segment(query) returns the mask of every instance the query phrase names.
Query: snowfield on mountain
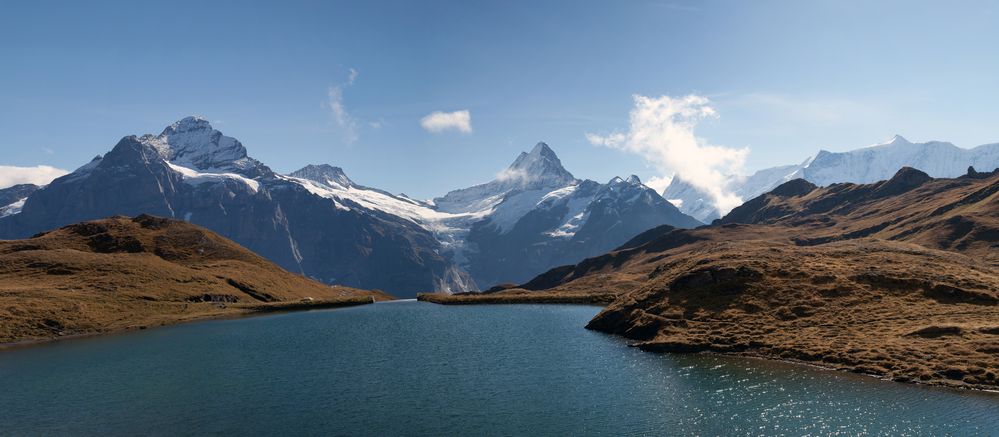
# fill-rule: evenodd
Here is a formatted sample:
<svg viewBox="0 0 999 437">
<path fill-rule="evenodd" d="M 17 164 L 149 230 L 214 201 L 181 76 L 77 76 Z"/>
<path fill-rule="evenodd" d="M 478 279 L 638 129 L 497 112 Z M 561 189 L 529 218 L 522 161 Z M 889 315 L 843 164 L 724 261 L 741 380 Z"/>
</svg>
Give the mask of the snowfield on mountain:
<svg viewBox="0 0 999 437">
<path fill-rule="evenodd" d="M 384 290 L 402 297 L 428 291 L 453 293 L 479 290 L 500 283 L 521 281 L 558 265 L 568 264 L 609 250 L 644 230 L 664 224 L 694 228 L 702 223 L 682 213 L 634 176 L 627 179 L 616 178 L 605 184 L 574 178 L 547 144 L 539 143 L 529 152 L 524 152 L 495 180 L 424 202 L 355 183 L 339 168 L 327 164 L 309 165 L 287 175 L 279 174 L 250 156 L 240 141 L 223 134 L 201 117 L 187 117 L 166 127 L 160 135 L 127 136 L 114 149 L 46 186 L 23 192 L 0 208 L 0 239 L 22 238 L 72 223 L 118 215 L 150 214 L 181 219 L 210 229 L 262 255 L 286 269 L 328 284 Z"/>
</svg>

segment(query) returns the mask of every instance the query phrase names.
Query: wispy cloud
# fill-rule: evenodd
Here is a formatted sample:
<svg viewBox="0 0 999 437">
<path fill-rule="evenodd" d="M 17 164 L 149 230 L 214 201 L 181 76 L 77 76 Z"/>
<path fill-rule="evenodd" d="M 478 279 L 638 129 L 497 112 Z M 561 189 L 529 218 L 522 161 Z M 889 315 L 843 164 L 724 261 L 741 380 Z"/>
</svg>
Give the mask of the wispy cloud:
<svg viewBox="0 0 999 437">
<path fill-rule="evenodd" d="M 451 130 L 463 133 L 472 133 L 470 114 L 469 110 L 457 110 L 459 111 L 447 112 L 436 111 L 422 118 L 420 122 L 421 126 L 427 131 L 433 133 L 440 133 Z"/>
<path fill-rule="evenodd" d="M 744 94 L 719 96 L 716 100 L 720 107 L 741 108 L 749 109 L 796 123 L 806 123 L 814 125 L 837 126 L 871 119 L 882 115 L 887 111 L 874 102 L 864 102 L 837 97 L 807 96 L 794 96 L 776 93 L 762 92 L 753 92 Z"/>
<path fill-rule="evenodd" d="M 694 129 L 701 120 L 718 116 L 710 101 L 703 96 L 693 95 L 673 98 L 668 96 L 654 97 L 635 95 L 633 108 L 630 114 L 629 130 L 625 133 L 618 132 L 605 135 L 587 133 L 586 138 L 592 144 L 608 147 L 636 154 L 642 157 L 662 174 L 650 180 L 652 184 L 665 186 L 664 182 L 675 175 L 679 175 L 711 196 L 717 208 L 724 214 L 743 202 L 740 198 L 726 189 L 726 175 L 741 173 L 749 148 L 739 149 L 710 144 L 695 135 Z"/>
<path fill-rule="evenodd" d="M 349 68 L 347 81 L 328 88 L 328 98 L 326 104 L 331 112 L 335 122 L 343 129 L 344 139 L 349 144 L 356 142 L 359 138 L 359 121 L 353 116 L 349 112 L 344 102 L 344 89 L 353 86 L 359 74 L 354 68 Z"/>
<path fill-rule="evenodd" d="M 20 184 L 26 184 L 45 185 L 49 183 L 53 180 L 68 173 L 66 170 L 61 169 L 45 165 L 40 165 L 33 167 L 0 166 L 0 188 L 4 188 Z"/>
<path fill-rule="evenodd" d="M 499 172 L 496 176 L 496 180 L 501 181 L 526 181 L 529 176 L 524 169 L 516 169 L 508 168 Z"/>
</svg>

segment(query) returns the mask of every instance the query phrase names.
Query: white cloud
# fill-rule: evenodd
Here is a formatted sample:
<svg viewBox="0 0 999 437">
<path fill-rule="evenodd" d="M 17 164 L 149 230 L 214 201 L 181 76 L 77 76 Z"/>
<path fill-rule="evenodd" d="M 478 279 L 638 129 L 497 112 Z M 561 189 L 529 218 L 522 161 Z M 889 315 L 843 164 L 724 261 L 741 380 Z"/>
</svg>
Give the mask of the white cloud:
<svg viewBox="0 0 999 437">
<path fill-rule="evenodd" d="M 672 181 L 672 177 L 653 176 L 644 182 L 644 186 L 645 185 L 655 190 L 656 192 L 661 193 L 666 189 Z"/>
<path fill-rule="evenodd" d="M 421 126 L 427 131 L 433 133 L 440 133 L 449 130 L 453 130 L 464 133 L 472 133 L 470 117 L 470 112 L 467 110 L 458 110 L 460 111 L 446 112 L 436 111 L 422 118 L 420 122 Z"/>
<path fill-rule="evenodd" d="M 709 144 L 704 140 L 695 136 L 694 129 L 702 119 L 717 117 L 717 113 L 707 98 L 695 95 L 673 98 L 668 96 L 650 97 L 635 95 L 633 108 L 630 114 L 630 124 L 628 132 L 603 135 L 587 133 L 586 138 L 592 144 L 618 149 L 639 155 L 662 174 L 650 180 L 651 184 L 666 186 L 662 182 L 675 175 L 681 175 L 685 180 L 709 193 L 718 209 L 724 214 L 743 202 L 740 198 L 726 189 L 726 175 L 741 173 L 749 148 L 738 149 Z"/>
<path fill-rule="evenodd" d="M 527 180 L 528 176 L 525 170 L 521 169 L 514 169 L 508 168 L 499 172 L 496 176 L 496 180 L 501 181 L 518 181 Z"/>
<path fill-rule="evenodd" d="M 45 165 L 40 165 L 32 167 L 0 166 L 0 188 L 6 188 L 14 185 L 23 184 L 45 185 L 49 183 L 53 180 L 68 173 L 66 170 L 61 169 Z"/>
<path fill-rule="evenodd" d="M 344 138 L 347 143 L 355 143 L 359 138 L 359 121 L 349 113 L 344 103 L 344 88 L 352 86 L 357 78 L 358 74 L 357 70 L 350 68 L 346 82 L 333 86 L 328 89 L 328 95 L 327 106 L 331 110 L 334 120 L 343 130 Z"/>
</svg>

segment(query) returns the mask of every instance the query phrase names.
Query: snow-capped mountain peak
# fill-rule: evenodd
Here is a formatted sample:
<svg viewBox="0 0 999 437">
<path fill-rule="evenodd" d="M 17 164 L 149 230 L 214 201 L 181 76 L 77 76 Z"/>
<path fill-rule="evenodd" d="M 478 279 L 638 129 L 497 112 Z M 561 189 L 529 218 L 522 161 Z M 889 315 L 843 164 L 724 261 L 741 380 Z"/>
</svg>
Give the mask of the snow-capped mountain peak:
<svg viewBox="0 0 999 437">
<path fill-rule="evenodd" d="M 532 149 L 530 152 L 521 152 L 520 154 L 511 167 L 523 167 L 524 163 L 528 163 L 532 161 L 543 160 L 552 160 L 559 161 L 558 157 L 552 149 L 544 142 L 538 142 Z"/>
<path fill-rule="evenodd" d="M 522 152 L 510 166 L 500 175 L 499 179 L 518 182 L 524 185 L 536 185 L 540 183 L 547 186 L 562 185 L 575 181 L 574 176 L 564 168 L 560 160 L 553 150 L 545 142 L 540 142 L 528 153 Z"/>
<path fill-rule="evenodd" d="M 0 193 L 0 237 L 27 235 L 90 217 L 143 212 L 179 218 L 213 229 L 289 269 L 328 283 L 384 289 L 409 295 L 426 290 L 451 292 L 468 291 L 503 282 L 524 281 L 554 266 L 575 263 L 588 256 L 604 253 L 644 230 L 664 224 L 691 227 L 701 224 L 680 212 L 633 176 L 607 184 L 577 179 L 563 167 L 556 153 L 543 142 L 518 156 L 506 171 L 488 183 L 453 191 L 430 203 L 354 183 L 340 168 L 325 164 L 309 165 L 289 175 L 278 175 L 247 155 L 243 145 L 213 128 L 205 118 L 189 117 L 168 126 L 160 135 L 125 136 L 110 152 L 34 193 Z M 393 275 L 383 274 L 385 264 L 392 267 Z M 115 190 L 115 196 L 106 195 L 109 187 Z"/>
<path fill-rule="evenodd" d="M 561 162 L 553 150 L 543 142 L 538 142 L 530 152 L 521 152 L 511 165 L 497 175 L 496 179 L 486 183 L 463 189 L 452 191 L 433 201 L 439 210 L 454 213 L 486 212 L 494 208 L 506 199 L 508 194 L 531 192 L 538 196 L 557 189 L 578 184 L 578 180 L 562 166 Z"/>
<path fill-rule="evenodd" d="M 181 134 L 191 132 L 212 131 L 214 130 L 209 121 L 205 117 L 194 115 L 196 116 L 188 116 L 173 123 L 164 129 L 160 136 L 167 136 Z"/>
<path fill-rule="evenodd" d="M 936 141 L 913 143 L 900 135 L 894 135 L 890 140 L 865 147 L 842 152 L 820 151 L 800 164 L 780 166 L 761 170 L 750 176 L 731 175 L 726 181 L 725 188 L 746 201 L 766 192 L 789 180 L 800 178 L 820 186 L 843 182 L 866 184 L 889 179 L 902 167 L 912 167 L 935 177 L 955 177 L 965 174 L 969 165 L 979 168 L 999 168 L 999 144 L 986 144 L 967 150 L 948 142 Z M 718 217 L 719 212 L 705 191 L 676 178 L 662 195 L 681 207 L 682 211 L 706 222 Z"/>
<path fill-rule="evenodd" d="M 231 171 L 257 177 L 261 171 L 261 163 L 248 157 L 246 148 L 236 139 L 225 135 L 213 128 L 208 120 L 199 116 L 188 116 L 166 127 L 159 136 L 145 135 L 138 140 L 156 149 L 163 159 L 175 165 L 202 171 Z"/>
<path fill-rule="evenodd" d="M 898 134 L 895 134 L 888 142 L 887 144 L 912 144 L 902 136 Z"/>
<path fill-rule="evenodd" d="M 309 180 L 331 187 L 350 187 L 355 186 L 354 182 L 348 177 L 340 167 L 332 166 L 328 164 L 312 165 L 311 164 L 290 174 L 290 176 Z"/>
</svg>

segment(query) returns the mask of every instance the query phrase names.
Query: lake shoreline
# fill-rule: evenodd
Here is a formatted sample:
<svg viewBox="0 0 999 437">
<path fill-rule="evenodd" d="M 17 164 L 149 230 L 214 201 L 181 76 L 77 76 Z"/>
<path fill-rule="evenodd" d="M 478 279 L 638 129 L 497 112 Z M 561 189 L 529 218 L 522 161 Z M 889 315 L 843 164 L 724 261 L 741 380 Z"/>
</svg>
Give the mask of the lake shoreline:
<svg viewBox="0 0 999 437">
<path fill-rule="evenodd" d="M 209 312 L 186 314 L 173 318 L 158 320 L 152 323 L 138 323 L 112 327 L 102 330 L 61 335 L 47 338 L 31 338 L 9 342 L 0 343 L 0 353 L 7 350 L 24 348 L 71 340 L 119 334 L 203 321 L 235 319 L 294 312 L 341 308 L 373 304 L 379 301 L 372 296 L 361 296 L 348 298 L 307 301 L 274 302 L 249 304 L 206 304 L 215 306 L 218 312 Z"/>
<path fill-rule="evenodd" d="M 133 332 L 0 353 L 0 373 L 12 376 L 0 401 L 0 414 L 7 429 L 59 434 L 64 432 L 126 434 L 157 432 L 172 434 L 204 433 L 441 435 L 460 428 L 507 435 L 667 434 L 681 423 L 692 432 L 713 435 L 745 431 L 770 435 L 789 429 L 811 431 L 839 430 L 845 433 L 927 433 L 937 435 L 982 435 L 999 425 L 998 396 L 974 391 L 886 383 L 860 375 L 777 362 L 708 354 L 650 354 L 629 346 L 624 338 L 581 329 L 601 308 L 584 305 L 471 305 L 458 308 L 411 301 L 394 302 L 333 310 L 289 313 L 277 316 L 202 321 L 149 332 Z M 393 411 L 396 421 L 371 421 L 383 411 Z M 442 411 L 449 407 L 451 412 L 426 419 L 426 411 Z"/>
<path fill-rule="evenodd" d="M 692 346 L 690 350 L 658 350 L 661 345 L 653 341 L 638 341 L 613 333 L 609 333 L 631 341 L 630 346 L 654 354 L 704 354 L 745 358 L 807 366 L 815 368 L 871 377 L 880 380 L 898 383 L 906 383 L 921 386 L 999 394 L 999 389 L 988 385 L 974 384 L 942 378 L 926 380 L 914 378 L 895 378 L 869 371 L 864 368 L 831 365 L 749 351 L 733 351 L 713 350 L 709 348 L 696 348 Z M 450 295 L 423 293 L 418 295 L 417 300 L 443 305 L 482 305 L 505 304 L 590 304 L 606 307 L 617 296 L 610 295 L 609 301 L 607 295 L 591 294 L 573 294 L 551 295 L 519 293 L 513 294 L 484 294 Z"/>
<path fill-rule="evenodd" d="M 562 294 L 550 294 L 526 292 L 516 293 L 503 293 L 450 295 L 437 293 L 418 293 L 416 300 L 443 305 L 512 304 L 578 304 L 595 305 L 603 307 L 613 302 L 617 295 L 606 293 Z"/>
<path fill-rule="evenodd" d="M 0 352 L 72 340 L 127 333 L 143 330 L 204 321 L 237 319 L 276 314 L 367 305 L 379 302 L 394 302 L 393 300 L 379 301 L 370 296 L 357 297 L 306 302 L 280 302 L 224 305 L 218 308 L 224 312 L 194 314 L 162 321 L 154 324 L 136 324 L 102 331 L 71 334 L 55 337 L 0 343 Z M 689 350 L 664 350 L 654 341 L 641 342 L 612 333 L 608 333 L 629 341 L 629 346 L 649 353 L 690 355 L 699 354 L 723 356 L 792 364 L 874 378 L 878 380 L 929 387 L 997 394 L 999 390 L 994 387 L 945 379 L 920 380 L 916 379 L 899 379 L 853 367 L 832 365 L 750 351 L 728 351 L 707 349 Z M 521 293 L 515 294 L 451 295 L 420 293 L 416 299 L 394 300 L 424 302 L 447 306 L 456 305 L 498 305 L 539 304 L 562 305 L 591 305 L 603 307 L 609 304 L 607 294 L 580 294 L 546 295 Z"/>
</svg>

